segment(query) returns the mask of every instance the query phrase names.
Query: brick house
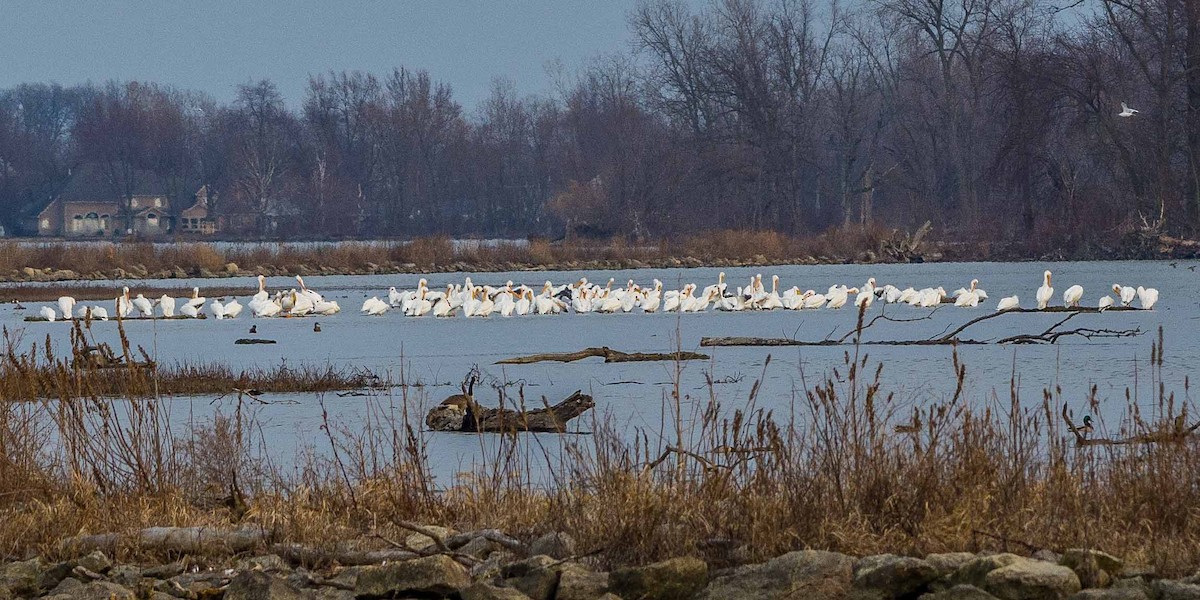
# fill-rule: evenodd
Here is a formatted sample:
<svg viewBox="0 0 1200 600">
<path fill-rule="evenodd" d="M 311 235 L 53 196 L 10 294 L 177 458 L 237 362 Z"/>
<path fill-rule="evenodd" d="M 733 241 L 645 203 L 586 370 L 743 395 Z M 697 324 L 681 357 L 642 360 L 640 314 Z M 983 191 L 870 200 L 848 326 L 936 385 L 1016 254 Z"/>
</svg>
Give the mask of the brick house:
<svg viewBox="0 0 1200 600">
<path fill-rule="evenodd" d="M 186 233 L 192 233 L 202 235 L 212 235 L 222 229 L 222 222 L 210 215 L 209 202 L 209 192 L 207 186 L 203 186 L 196 192 L 194 203 L 180 212 L 178 223 L 178 231 Z"/>
<path fill-rule="evenodd" d="M 124 232 L 126 222 L 122 209 L 123 202 L 112 197 L 111 187 L 105 184 L 97 169 L 85 167 L 76 170 L 64 189 L 42 208 L 25 227 L 40 236 L 81 237 L 94 237 L 111 235 L 115 232 Z M 167 188 L 157 177 L 143 173 L 139 178 L 139 187 L 130 199 L 129 204 L 133 219 L 133 233 L 149 236 L 168 234 L 174 230 L 170 198 L 165 192 Z"/>
</svg>

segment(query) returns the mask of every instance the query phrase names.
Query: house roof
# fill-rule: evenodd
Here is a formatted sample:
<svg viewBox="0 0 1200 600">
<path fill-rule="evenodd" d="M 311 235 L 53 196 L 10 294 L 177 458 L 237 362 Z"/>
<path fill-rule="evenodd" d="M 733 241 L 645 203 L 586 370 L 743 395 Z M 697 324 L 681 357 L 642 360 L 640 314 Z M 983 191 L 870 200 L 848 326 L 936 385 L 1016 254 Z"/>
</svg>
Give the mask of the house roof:
<svg viewBox="0 0 1200 600">
<path fill-rule="evenodd" d="M 69 202 L 84 201 L 115 201 L 122 190 L 116 189 L 106 175 L 105 170 L 98 164 L 85 164 L 73 169 L 69 180 L 57 197 Z M 169 187 L 162 178 L 149 171 L 135 170 L 132 177 L 134 185 L 133 196 L 166 197 Z"/>
</svg>

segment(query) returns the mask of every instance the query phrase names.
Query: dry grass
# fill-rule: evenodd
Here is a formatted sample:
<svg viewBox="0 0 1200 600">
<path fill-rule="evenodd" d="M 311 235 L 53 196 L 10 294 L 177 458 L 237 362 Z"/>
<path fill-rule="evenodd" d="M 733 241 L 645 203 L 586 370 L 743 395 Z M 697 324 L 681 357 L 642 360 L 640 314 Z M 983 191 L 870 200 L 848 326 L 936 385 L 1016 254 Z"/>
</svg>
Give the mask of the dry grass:
<svg viewBox="0 0 1200 600">
<path fill-rule="evenodd" d="M 117 322 L 121 343 L 117 350 L 92 338 L 89 320 L 72 321 L 72 345 L 69 355 L 57 356 L 48 337 L 40 346 L 35 342 L 26 353 L 17 351 L 24 343 L 5 328 L 3 332 L 5 352 L 0 358 L 0 397 L 11 402 L 56 400 L 64 402 L 82 398 L 151 398 L 163 396 L 210 394 L 225 394 L 237 389 L 254 389 L 264 392 L 322 392 L 360 388 L 379 384 L 379 378 L 367 371 L 305 365 L 295 367 L 284 364 L 271 368 L 255 368 L 236 372 L 224 364 L 181 362 L 165 365 L 156 364 L 141 347 L 133 348 L 126 336 L 124 326 Z"/>
<path fill-rule="evenodd" d="M 717 231 L 649 244 L 632 243 L 618 237 L 606 240 L 570 240 L 553 243 L 540 238 L 523 243 L 455 243 L 447 237 L 418 238 L 407 242 L 345 242 L 319 246 L 283 243 L 218 246 L 201 242 L 158 245 L 147 243 L 0 242 L 0 279 L 19 280 L 30 278 L 24 271 L 28 267 L 47 274 L 68 269 L 81 278 L 109 278 L 119 276 L 118 268 L 135 277 L 209 276 L 227 274 L 226 265 L 234 262 L 241 273 L 299 273 L 330 272 L 343 273 L 465 270 L 486 271 L 572 267 L 605 268 L 676 264 L 675 260 L 697 260 L 714 264 L 729 264 L 741 261 L 781 263 L 818 260 L 845 262 L 863 260 L 869 251 L 879 260 L 888 260 L 878 249 L 891 233 L 883 230 L 852 227 L 809 237 L 795 237 L 769 231 Z"/>
<path fill-rule="evenodd" d="M 279 466 L 260 430 L 252 407 L 240 404 L 208 425 L 169 423 L 150 400 L 116 404 L 91 397 L 44 404 L 0 403 L 0 554 L 56 553 L 54 541 L 64 536 L 163 525 L 250 523 L 264 528 L 273 538 L 329 549 L 348 539 L 368 544 L 403 533 L 396 524 L 408 520 L 465 528 L 496 527 L 526 538 L 547 531 L 567 531 L 605 567 L 694 553 L 719 564 L 734 561 L 729 549 L 744 545 L 751 560 L 806 546 L 858 554 L 889 552 L 909 554 L 961 550 L 1098 547 L 1169 574 L 1190 573 L 1200 559 L 1200 448 L 1194 439 L 1178 444 L 1077 447 L 1056 414 L 1064 401 L 1061 390 L 1049 390 L 1038 400 L 965 389 L 967 367 L 954 357 L 944 374 L 959 384 L 952 396 L 913 403 L 891 395 L 883 366 L 855 347 L 836 370 L 810 380 L 794 392 L 786 414 L 762 410 L 755 389 L 747 399 L 720 398 L 716 384 L 700 397 L 685 396 L 678 386 L 663 400 L 663 428 L 628 432 L 625 424 L 599 417 L 592 436 L 563 436 L 561 453 L 534 436 L 505 434 L 481 466 L 449 483 L 435 484 L 431 466 L 454 458 L 429 455 L 419 399 L 402 386 L 398 396 L 371 397 L 361 421 L 325 424 L 292 469 Z M 1163 353 L 1160 340 L 1148 368 L 1157 390 L 1152 414 L 1140 414 L 1131 400 L 1126 429 L 1144 431 L 1170 422 L 1184 407 L 1158 384 Z M 220 503 L 237 481 L 249 499 L 249 512 L 232 512 Z M 1099 402 L 1093 390 L 1089 407 L 1075 406 L 1096 415 Z"/>
</svg>

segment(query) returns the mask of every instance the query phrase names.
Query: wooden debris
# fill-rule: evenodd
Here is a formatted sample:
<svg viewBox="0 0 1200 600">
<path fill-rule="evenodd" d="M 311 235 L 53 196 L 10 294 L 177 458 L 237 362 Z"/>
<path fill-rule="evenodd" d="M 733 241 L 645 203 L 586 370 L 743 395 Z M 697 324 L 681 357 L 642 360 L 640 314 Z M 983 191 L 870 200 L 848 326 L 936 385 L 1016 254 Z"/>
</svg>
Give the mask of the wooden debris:
<svg viewBox="0 0 1200 600">
<path fill-rule="evenodd" d="M 136 317 L 132 316 L 119 319 L 111 316 L 109 320 L 114 322 L 118 320 L 129 321 L 179 320 L 200 319 L 208 319 L 207 313 L 198 313 L 197 317 L 189 317 L 185 315 L 176 315 L 168 317 L 161 316 L 149 317 L 138 316 Z M 27 322 L 50 322 L 45 317 L 39 316 L 26 316 L 23 320 Z M 76 319 L 57 319 L 53 322 L 71 323 L 75 320 L 84 320 L 80 317 Z M 92 318 L 93 323 L 103 321 L 100 319 Z"/>
<path fill-rule="evenodd" d="M 274 340 L 269 339 L 249 338 L 239 338 L 233 343 L 239 345 L 267 344 L 275 344 L 278 343 Z"/>
<path fill-rule="evenodd" d="M 594 400 L 580 391 L 576 391 L 566 399 L 552 406 L 526 411 L 513 410 L 505 408 L 486 408 L 479 405 L 469 396 L 461 394 L 451 397 L 427 413 L 426 424 L 433 431 L 485 432 L 496 433 L 517 431 L 540 432 L 564 432 L 568 421 L 577 417 L 595 406 Z"/>
<path fill-rule="evenodd" d="M 1107 446 L 1141 444 L 1174 443 L 1184 442 L 1200 428 L 1200 420 L 1189 426 L 1186 422 L 1186 413 L 1182 413 L 1174 418 L 1170 424 L 1164 423 L 1156 430 L 1124 438 L 1107 438 L 1091 437 L 1090 433 L 1075 425 L 1069 415 L 1068 406 L 1064 403 L 1062 411 L 1062 417 L 1069 431 L 1074 434 L 1077 447 L 1096 446 Z"/>
<path fill-rule="evenodd" d="M 606 363 L 653 361 L 699 360 L 709 359 L 708 355 L 692 352 L 683 351 L 670 353 L 628 353 L 619 351 L 606 347 L 591 347 L 579 351 L 567 353 L 545 353 L 499 360 L 496 364 L 528 364 L 540 362 L 572 362 L 591 357 L 602 357 Z"/>
</svg>

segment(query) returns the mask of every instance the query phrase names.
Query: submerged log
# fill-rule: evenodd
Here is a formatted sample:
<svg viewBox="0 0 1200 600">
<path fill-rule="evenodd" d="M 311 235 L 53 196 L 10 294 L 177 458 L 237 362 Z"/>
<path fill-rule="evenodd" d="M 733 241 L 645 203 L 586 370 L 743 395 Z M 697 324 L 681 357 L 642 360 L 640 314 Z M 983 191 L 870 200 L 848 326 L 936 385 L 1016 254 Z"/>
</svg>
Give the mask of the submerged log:
<svg viewBox="0 0 1200 600">
<path fill-rule="evenodd" d="M 120 320 L 127 321 L 143 321 L 168 320 L 208 319 L 207 313 L 198 313 L 197 317 L 189 317 L 185 315 L 175 315 L 168 317 L 161 316 L 147 317 L 140 316 L 136 317 L 131 316 L 118 319 L 114 316 L 106 320 L 116 321 Z M 27 316 L 22 319 L 26 322 L 51 322 L 43 316 Z M 84 320 L 83 316 L 70 319 L 57 319 L 52 322 L 57 322 L 70 323 L 76 320 Z M 95 322 L 103 321 L 103 319 L 94 318 L 90 321 Z"/>
<path fill-rule="evenodd" d="M 470 396 L 459 394 L 451 397 L 427 413 L 426 424 L 433 431 L 484 432 L 494 433 L 516 431 L 541 432 L 564 432 L 568 421 L 577 417 L 595 406 L 594 399 L 577 390 L 571 396 L 556 404 L 545 408 L 523 411 L 500 408 L 487 408 L 479 406 Z"/>
<path fill-rule="evenodd" d="M 628 353 L 619 351 L 606 347 L 591 347 L 579 351 L 566 353 L 545 353 L 499 360 L 496 364 L 528 364 L 540 362 L 572 362 L 591 357 L 602 357 L 606 363 L 653 361 L 699 360 L 709 359 L 707 355 L 699 353 L 683 351 L 668 353 Z"/>
</svg>

